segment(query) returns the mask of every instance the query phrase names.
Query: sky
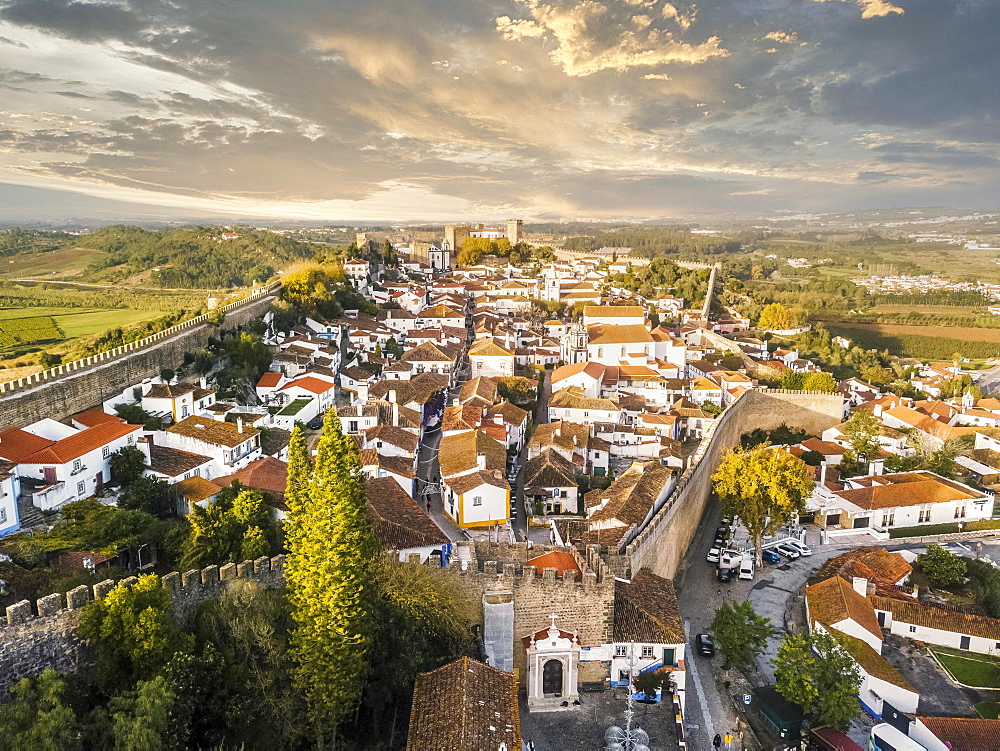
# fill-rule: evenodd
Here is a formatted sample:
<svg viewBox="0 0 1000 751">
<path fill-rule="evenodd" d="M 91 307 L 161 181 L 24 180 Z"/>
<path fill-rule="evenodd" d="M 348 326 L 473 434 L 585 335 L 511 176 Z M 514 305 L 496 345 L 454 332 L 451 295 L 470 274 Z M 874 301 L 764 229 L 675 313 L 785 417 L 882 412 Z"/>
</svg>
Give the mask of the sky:
<svg viewBox="0 0 1000 751">
<path fill-rule="evenodd" d="M 156 213 L 240 215 L 274 219 L 467 220 L 668 217 L 678 213 L 786 209 L 815 211 L 904 206 L 996 207 L 1000 202 L 1000 0 L 707 0 L 697 3 L 642 0 L 0 0 L 0 220 L 5 205 L 44 214 L 79 203 L 91 213 L 132 206 Z"/>
</svg>

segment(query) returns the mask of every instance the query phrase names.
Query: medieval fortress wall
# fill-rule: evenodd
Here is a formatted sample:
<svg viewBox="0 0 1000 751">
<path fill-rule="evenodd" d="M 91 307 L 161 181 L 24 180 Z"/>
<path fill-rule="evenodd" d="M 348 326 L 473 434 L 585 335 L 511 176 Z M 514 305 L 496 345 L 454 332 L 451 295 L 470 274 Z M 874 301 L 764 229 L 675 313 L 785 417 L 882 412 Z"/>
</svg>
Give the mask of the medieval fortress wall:
<svg viewBox="0 0 1000 751">
<path fill-rule="evenodd" d="M 756 428 L 771 430 L 783 424 L 815 434 L 841 422 L 843 418 L 843 397 L 839 394 L 815 392 L 772 390 L 750 390 L 742 394 L 708 429 L 674 491 L 642 532 L 628 545 L 626 550 L 633 573 L 646 566 L 660 576 L 672 579 L 677 573 L 688 547 L 695 535 L 712 490 L 711 477 L 727 451 L 737 445 L 743 434 Z"/>
<path fill-rule="evenodd" d="M 104 399 L 144 380 L 158 375 L 163 367 L 175 367 L 181 363 L 185 353 L 194 352 L 206 346 L 215 329 L 209 322 L 209 315 L 205 314 L 171 327 L 148 337 L 96 355 L 55 367 L 27 377 L 0 384 L 0 430 L 26 425 L 44 418 L 62 419 L 92 407 Z M 226 327 L 242 326 L 265 313 L 280 291 L 280 285 L 258 289 L 248 297 L 222 307 Z"/>
</svg>

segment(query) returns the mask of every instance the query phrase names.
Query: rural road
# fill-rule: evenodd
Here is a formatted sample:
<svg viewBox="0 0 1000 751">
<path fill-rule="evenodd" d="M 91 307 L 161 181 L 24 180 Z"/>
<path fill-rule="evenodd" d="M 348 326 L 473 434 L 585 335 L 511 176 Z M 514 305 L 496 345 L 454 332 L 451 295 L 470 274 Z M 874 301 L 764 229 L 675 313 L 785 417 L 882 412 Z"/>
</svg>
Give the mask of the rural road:
<svg viewBox="0 0 1000 751">
<path fill-rule="evenodd" d="M 89 283 L 51 279 L 25 278 L 11 278 L 5 281 L 16 282 L 23 282 L 68 285 L 104 289 L 110 288 L 134 290 L 191 292 L 193 291 L 202 292 L 217 292 L 230 293 L 232 290 L 210 289 L 174 288 L 151 287 L 141 286 L 132 286 L 124 287 L 120 284 Z"/>
</svg>

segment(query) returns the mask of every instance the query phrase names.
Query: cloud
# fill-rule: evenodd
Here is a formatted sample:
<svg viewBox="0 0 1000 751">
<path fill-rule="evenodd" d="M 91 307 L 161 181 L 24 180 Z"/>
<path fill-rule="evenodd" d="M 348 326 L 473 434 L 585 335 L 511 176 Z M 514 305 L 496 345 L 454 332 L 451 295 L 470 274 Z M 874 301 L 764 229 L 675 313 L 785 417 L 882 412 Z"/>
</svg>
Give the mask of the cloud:
<svg viewBox="0 0 1000 751">
<path fill-rule="evenodd" d="M 717 35 L 695 44 L 679 39 L 676 31 L 685 32 L 691 27 L 694 15 L 681 13 L 673 4 L 665 4 L 658 20 L 634 12 L 635 3 L 627 0 L 607 0 L 603 3 L 596 0 L 556 0 L 548 3 L 537 0 L 516 0 L 527 9 L 531 18 L 517 20 L 504 15 L 495 20 L 497 30 L 504 39 L 511 42 L 540 39 L 551 45 L 549 56 L 568 76 L 585 77 L 604 70 L 623 72 L 636 67 L 646 67 L 677 63 L 694 64 L 729 55 Z M 668 28 L 662 21 L 667 21 L 677 29 Z"/>
<path fill-rule="evenodd" d="M 838 0 L 841 2 L 853 2 L 861 8 L 863 19 L 879 18 L 891 15 L 901 15 L 905 12 L 903 8 L 895 5 L 885 0 Z M 810 0 L 818 3 L 834 1 L 835 0 Z"/>
<path fill-rule="evenodd" d="M 786 32 L 778 30 L 770 32 L 761 39 L 774 41 L 780 43 L 784 43 L 788 44 L 795 43 L 798 39 L 796 32 Z"/>
</svg>

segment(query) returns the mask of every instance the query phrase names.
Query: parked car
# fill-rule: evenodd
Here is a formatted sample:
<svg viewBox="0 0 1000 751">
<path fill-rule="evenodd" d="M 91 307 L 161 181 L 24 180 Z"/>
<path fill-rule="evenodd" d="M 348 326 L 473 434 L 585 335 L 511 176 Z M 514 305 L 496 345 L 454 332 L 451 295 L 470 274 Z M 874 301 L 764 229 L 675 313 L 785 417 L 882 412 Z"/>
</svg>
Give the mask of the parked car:
<svg viewBox="0 0 1000 751">
<path fill-rule="evenodd" d="M 774 547 L 774 550 L 790 559 L 796 559 L 801 556 L 801 552 L 790 545 L 783 543 Z"/>
<path fill-rule="evenodd" d="M 754 577 L 754 563 L 752 558 L 748 557 L 744 557 L 739 568 L 738 579 L 752 580 Z"/>
<path fill-rule="evenodd" d="M 727 567 L 723 567 L 718 569 L 717 574 L 717 580 L 722 583 L 729 583 L 732 578 L 732 573 L 733 569 Z"/>
<path fill-rule="evenodd" d="M 767 563 L 773 564 L 777 564 L 781 562 L 781 556 L 776 552 L 770 549 L 763 549 L 762 552 L 762 560 Z"/>
<path fill-rule="evenodd" d="M 715 653 L 715 648 L 714 643 L 710 635 L 705 633 L 698 633 L 695 638 L 695 648 L 698 655 L 713 657 Z"/>
<path fill-rule="evenodd" d="M 791 541 L 786 545 L 793 547 L 799 551 L 802 556 L 811 556 L 814 552 L 803 542 L 799 541 Z"/>
<path fill-rule="evenodd" d="M 706 560 L 711 563 L 718 563 L 720 559 L 720 548 L 716 547 L 712 547 L 709 551 Z"/>
<path fill-rule="evenodd" d="M 321 429 L 323 425 L 324 418 L 323 414 L 315 417 L 311 420 L 307 422 L 307 426 L 309 429 L 316 430 Z"/>
</svg>

